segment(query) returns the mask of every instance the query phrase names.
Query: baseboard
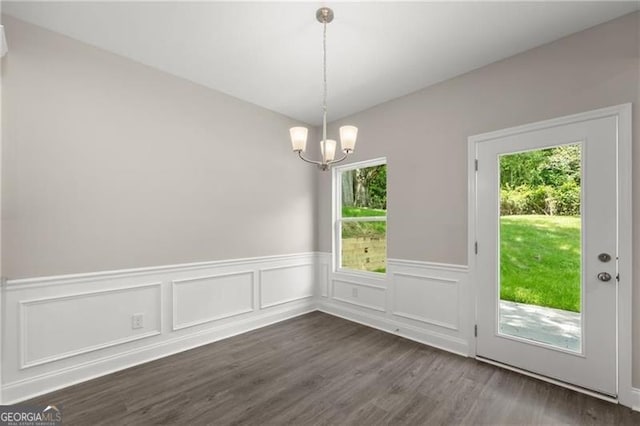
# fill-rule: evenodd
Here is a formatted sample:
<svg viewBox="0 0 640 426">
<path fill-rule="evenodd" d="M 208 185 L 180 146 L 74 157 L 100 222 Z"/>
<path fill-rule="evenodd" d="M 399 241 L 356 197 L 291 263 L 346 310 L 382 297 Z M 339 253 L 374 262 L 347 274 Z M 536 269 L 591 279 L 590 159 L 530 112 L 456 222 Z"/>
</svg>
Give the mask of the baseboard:
<svg viewBox="0 0 640 426">
<path fill-rule="evenodd" d="M 187 335 L 102 358 L 74 366 L 66 369 L 53 371 L 42 375 L 5 385 L 2 390 L 3 404 L 13 404 L 23 401 L 60 389 L 165 357 L 247 332 L 317 310 L 313 299 L 297 303 L 293 306 L 270 311 L 265 313 Z"/>
<path fill-rule="evenodd" d="M 411 340 L 439 349 L 466 357 L 470 356 L 468 344 L 465 340 L 423 328 L 419 328 L 400 321 L 393 320 L 381 315 L 374 315 L 348 308 L 331 301 L 320 301 L 318 304 L 319 311 L 351 321 Z"/>
<path fill-rule="evenodd" d="M 629 395 L 632 402 L 631 401 L 630 407 L 632 410 L 640 412 L 640 389 L 636 388 L 631 388 L 630 395 Z"/>
</svg>

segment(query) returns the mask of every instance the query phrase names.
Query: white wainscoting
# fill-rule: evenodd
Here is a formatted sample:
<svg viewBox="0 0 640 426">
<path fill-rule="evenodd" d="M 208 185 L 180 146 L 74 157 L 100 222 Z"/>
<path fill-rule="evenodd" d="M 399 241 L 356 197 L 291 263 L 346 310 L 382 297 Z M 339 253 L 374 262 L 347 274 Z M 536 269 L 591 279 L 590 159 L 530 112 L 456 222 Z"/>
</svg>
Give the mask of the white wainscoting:
<svg viewBox="0 0 640 426">
<path fill-rule="evenodd" d="M 469 313 L 467 266 L 451 265 L 425 262 L 388 259 L 387 274 L 378 275 L 336 272 L 329 272 L 330 292 L 326 298 L 320 298 L 318 302 L 319 310 L 446 350 L 466 356 L 470 354 L 472 324 Z M 318 254 L 319 269 L 324 267 L 331 271 L 331 255 L 327 253 Z"/>
<path fill-rule="evenodd" d="M 394 285 L 392 312 L 393 315 L 453 330 L 459 330 L 459 302 L 460 280 L 434 276 L 422 275 L 411 273 L 394 272 L 393 277 L 393 287 Z"/>
<path fill-rule="evenodd" d="M 42 278 L 10 280 L 3 284 L 2 293 L 3 353 L 1 403 L 14 403 L 50 391 L 231 336 L 315 310 L 316 306 L 313 297 L 316 284 L 316 253 L 301 254 L 221 261 Z M 142 327 L 133 329 L 132 315 L 143 315 Z"/>
<path fill-rule="evenodd" d="M 161 334 L 162 312 L 161 282 L 151 284 L 74 294 L 19 301 L 19 347 L 21 355 L 20 369 L 23 369 L 102 349 Z M 131 316 L 122 313 L 144 314 L 144 323 L 140 329 L 132 329 Z"/>
<path fill-rule="evenodd" d="M 640 413 L 640 389 L 636 388 L 632 388 L 630 394 L 628 397 L 629 401 L 631 401 L 630 404 L 629 404 L 634 411 L 639 411 Z"/>
<path fill-rule="evenodd" d="M 386 274 L 378 276 L 332 272 L 330 253 L 306 253 L 302 254 L 221 261 L 8 281 L 3 283 L 0 298 L 2 302 L 2 385 L 0 389 L 0 404 L 11 404 L 57 389 L 232 336 L 313 311 L 318 310 L 464 356 L 470 355 L 473 342 L 472 306 L 469 295 L 467 266 L 389 259 Z M 627 399 L 634 410 L 640 410 L 640 390 L 634 388 Z M 131 316 L 135 314 L 144 314 L 143 327 L 133 329 Z"/>
<path fill-rule="evenodd" d="M 323 298 L 329 297 L 329 290 L 330 264 L 321 262 L 318 262 L 317 267 L 317 281 L 318 295 Z"/>
<path fill-rule="evenodd" d="M 382 312 L 385 312 L 386 298 L 386 287 L 363 283 L 364 282 L 349 281 L 342 279 L 332 279 L 333 287 L 333 299 L 341 302 Z"/>
<path fill-rule="evenodd" d="M 456 353 L 468 356 L 471 324 L 467 314 L 467 267 L 389 259 L 387 273 L 379 276 L 332 272 L 330 253 L 307 253 L 300 254 L 191 264 L 7 281 L 2 288 L 4 332 L 2 342 L 3 352 L 2 403 L 12 403 L 76 383 L 228 337 L 318 309 L 325 312 Z M 132 328 L 133 314 L 143 314 L 142 328 Z"/>
<path fill-rule="evenodd" d="M 263 309 L 287 303 L 294 301 L 313 297 L 315 284 L 314 279 L 314 263 L 308 263 L 308 264 L 280 266 L 267 268 L 260 271 L 260 309 Z"/>
<path fill-rule="evenodd" d="M 172 281 L 173 321 L 173 331 L 251 312 L 254 310 L 254 295 L 255 275 L 254 271 L 242 271 L 231 273 L 197 277 Z"/>
</svg>

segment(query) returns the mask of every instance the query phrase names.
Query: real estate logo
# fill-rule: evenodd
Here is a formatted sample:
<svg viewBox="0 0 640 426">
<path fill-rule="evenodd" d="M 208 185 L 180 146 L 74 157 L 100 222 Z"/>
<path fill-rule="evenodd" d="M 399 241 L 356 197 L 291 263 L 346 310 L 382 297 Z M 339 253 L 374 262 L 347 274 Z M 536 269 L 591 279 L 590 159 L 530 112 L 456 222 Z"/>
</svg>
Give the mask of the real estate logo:
<svg viewBox="0 0 640 426">
<path fill-rule="evenodd" d="M 58 426 L 62 425 L 62 407 L 53 405 L 41 406 L 29 406 L 15 405 L 13 406 L 0 406 L 0 426 Z"/>
</svg>

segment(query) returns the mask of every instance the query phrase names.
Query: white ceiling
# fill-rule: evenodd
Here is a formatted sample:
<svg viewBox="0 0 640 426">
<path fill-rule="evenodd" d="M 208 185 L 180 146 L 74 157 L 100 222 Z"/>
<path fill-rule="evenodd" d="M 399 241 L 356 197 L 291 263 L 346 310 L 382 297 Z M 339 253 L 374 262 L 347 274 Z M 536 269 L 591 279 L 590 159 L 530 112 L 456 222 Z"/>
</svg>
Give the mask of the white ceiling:
<svg viewBox="0 0 640 426">
<path fill-rule="evenodd" d="M 322 27 L 315 19 L 315 11 L 323 2 L 3 2 L 2 12 L 283 114 L 311 124 L 318 124 L 321 118 L 322 70 Z M 329 119 L 334 120 L 606 21 L 639 9 L 637 1 L 623 2 L 370 2 L 328 3 L 335 11 L 335 20 L 328 27 L 328 101 Z"/>
</svg>

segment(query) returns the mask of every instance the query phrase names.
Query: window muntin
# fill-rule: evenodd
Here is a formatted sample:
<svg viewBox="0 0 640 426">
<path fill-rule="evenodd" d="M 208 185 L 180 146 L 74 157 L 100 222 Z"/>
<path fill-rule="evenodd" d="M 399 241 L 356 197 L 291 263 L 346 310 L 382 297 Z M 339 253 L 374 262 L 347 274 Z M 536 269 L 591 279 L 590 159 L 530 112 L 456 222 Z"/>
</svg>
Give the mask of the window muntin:
<svg viewBox="0 0 640 426">
<path fill-rule="evenodd" d="M 386 273 L 387 217 L 387 168 L 385 159 L 380 159 L 340 167 L 334 176 L 336 185 L 336 227 L 335 244 L 337 253 L 336 262 L 337 270 L 354 271 L 369 273 Z"/>
</svg>

